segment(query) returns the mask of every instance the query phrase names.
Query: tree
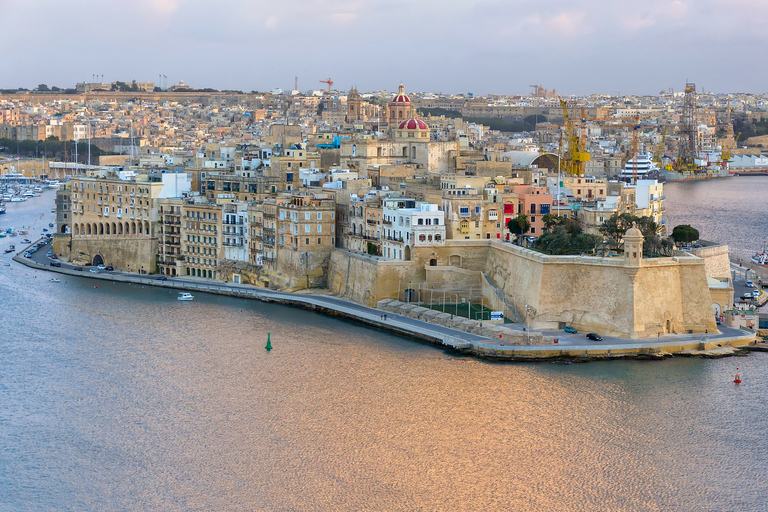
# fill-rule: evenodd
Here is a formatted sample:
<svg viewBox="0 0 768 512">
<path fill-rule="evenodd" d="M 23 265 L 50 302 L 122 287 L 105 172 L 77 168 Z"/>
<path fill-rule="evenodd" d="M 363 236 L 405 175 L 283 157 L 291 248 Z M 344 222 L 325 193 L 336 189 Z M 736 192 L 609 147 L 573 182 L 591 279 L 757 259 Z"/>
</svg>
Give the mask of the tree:
<svg viewBox="0 0 768 512">
<path fill-rule="evenodd" d="M 524 214 L 521 214 L 513 218 L 507 223 L 507 227 L 511 234 L 518 236 L 524 235 L 527 231 L 528 232 L 531 226 L 528 216 Z"/>
<path fill-rule="evenodd" d="M 48 86 L 45 84 L 39 84 L 36 89 L 37 91 L 42 92 L 46 92 L 50 90 Z"/>
<path fill-rule="evenodd" d="M 681 243 L 688 244 L 699 239 L 699 231 L 689 225 L 677 225 L 673 230 L 671 236 L 675 241 L 677 243 Z"/>
<path fill-rule="evenodd" d="M 317 115 L 320 116 L 321 116 L 325 108 L 325 106 L 323 102 L 321 100 L 318 104 L 317 111 Z"/>
<path fill-rule="evenodd" d="M 627 213 L 616 214 L 605 220 L 603 224 L 599 228 L 600 233 L 613 241 L 616 247 L 620 246 L 620 242 L 626 232 L 631 226 L 635 218 L 631 215 Z"/>
<path fill-rule="evenodd" d="M 545 231 L 548 232 L 556 225 L 560 222 L 558 216 L 550 213 L 542 215 L 542 221 L 545 226 Z"/>
</svg>

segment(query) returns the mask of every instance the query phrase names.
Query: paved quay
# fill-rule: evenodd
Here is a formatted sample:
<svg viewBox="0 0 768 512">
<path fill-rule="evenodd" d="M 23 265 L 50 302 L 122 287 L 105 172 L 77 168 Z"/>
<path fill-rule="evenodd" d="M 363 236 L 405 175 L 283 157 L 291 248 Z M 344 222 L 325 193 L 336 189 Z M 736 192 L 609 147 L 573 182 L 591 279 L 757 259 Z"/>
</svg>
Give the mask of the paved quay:
<svg viewBox="0 0 768 512">
<path fill-rule="evenodd" d="M 489 359 L 505 360 L 600 359 L 635 358 L 662 358 L 673 354 L 718 357 L 736 352 L 739 348 L 756 344 L 756 333 L 723 327 L 718 334 L 692 334 L 668 335 L 645 339 L 627 339 L 604 336 L 601 342 L 588 341 L 583 333 L 569 334 L 562 331 L 544 331 L 532 333 L 557 342 L 539 345 L 511 345 L 486 337 L 361 305 L 339 297 L 321 294 L 280 292 L 259 287 L 218 282 L 200 278 L 178 277 L 159 280 L 157 275 L 144 275 L 117 271 L 93 273 L 87 269 L 94 267 L 77 267 L 61 260 L 61 267 L 51 267 L 46 245 L 28 258 L 22 256 L 23 250 L 12 259 L 28 267 L 83 278 L 148 285 L 185 291 L 193 291 L 224 295 L 292 305 L 354 320 L 367 325 L 435 344 L 463 353 Z M 504 324 L 505 328 L 515 331 L 524 331 L 521 324 Z"/>
</svg>

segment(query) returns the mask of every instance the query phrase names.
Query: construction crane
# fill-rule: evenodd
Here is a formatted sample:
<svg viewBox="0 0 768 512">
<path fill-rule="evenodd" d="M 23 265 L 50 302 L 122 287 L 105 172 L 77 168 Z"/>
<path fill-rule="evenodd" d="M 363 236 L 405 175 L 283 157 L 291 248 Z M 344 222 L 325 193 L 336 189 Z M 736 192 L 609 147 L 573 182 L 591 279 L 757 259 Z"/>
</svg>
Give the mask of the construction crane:
<svg viewBox="0 0 768 512">
<path fill-rule="evenodd" d="M 328 80 L 321 80 L 318 82 L 323 83 L 324 83 L 328 85 L 328 98 L 327 109 L 330 113 L 331 107 L 331 99 L 332 97 L 331 92 L 331 88 L 334 83 L 331 78 L 326 79 Z"/>
<path fill-rule="evenodd" d="M 575 135 L 572 124 L 569 118 L 567 103 L 560 97 L 558 97 L 562 108 L 566 133 L 566 149 L 564 153 L 561 148 L 561 169 L 567 174 L 572 175 L 583 176 L 586 164 L 591 158 L 590 154 L 585 151 L 580 137 Z M 582 137 L 586 137 L 585 119 L 582 115 Z"/>
</svg>

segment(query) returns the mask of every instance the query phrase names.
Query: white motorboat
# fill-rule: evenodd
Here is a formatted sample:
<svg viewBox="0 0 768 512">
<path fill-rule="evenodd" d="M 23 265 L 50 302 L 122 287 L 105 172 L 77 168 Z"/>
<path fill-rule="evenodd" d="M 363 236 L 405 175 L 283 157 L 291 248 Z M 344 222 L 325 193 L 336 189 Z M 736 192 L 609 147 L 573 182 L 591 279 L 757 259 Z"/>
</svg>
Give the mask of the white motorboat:
<svg viewBox="0 0 768 512">
<path fill-rule="evenodd" d="M 61 283 L 61 280 L 57 278 L 51 278 L 49 281 L 53 283 Z"/>
<path fill-rule="evenodd" d="M 185 292 L 181 293 L 180 293 L 177 299 L 180 301 L 192 301 L 194 298 L 192 294 Z"/>
</svg>

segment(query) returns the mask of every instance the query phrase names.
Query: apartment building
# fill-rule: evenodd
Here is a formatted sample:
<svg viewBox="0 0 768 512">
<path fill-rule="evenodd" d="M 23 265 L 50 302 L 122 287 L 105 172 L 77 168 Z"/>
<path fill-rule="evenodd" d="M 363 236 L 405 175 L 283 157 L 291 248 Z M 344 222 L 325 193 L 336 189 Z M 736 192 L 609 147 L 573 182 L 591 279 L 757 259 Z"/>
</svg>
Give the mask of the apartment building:
<svg viewBox="0 0 768 512">
<path fill-rule="evenodd" d="M 218 275 L 219 260 L 223 255 L 221 249 L 223 218 L 221 205 L 200 202 L 184 205 L 181 218 L 181 243 L 183 260 L 182 265 L 182 275 L 217 279 Z"/>
</svg>

